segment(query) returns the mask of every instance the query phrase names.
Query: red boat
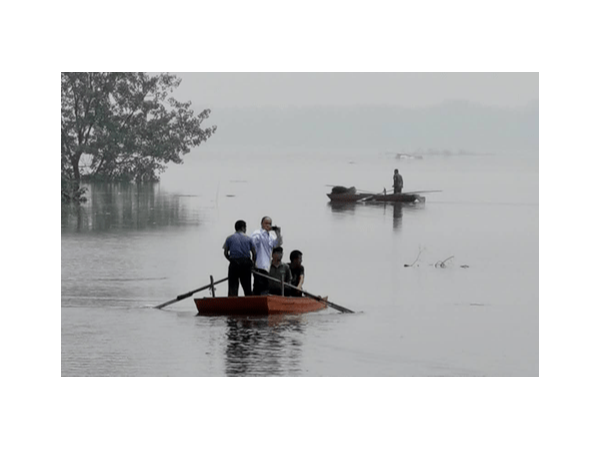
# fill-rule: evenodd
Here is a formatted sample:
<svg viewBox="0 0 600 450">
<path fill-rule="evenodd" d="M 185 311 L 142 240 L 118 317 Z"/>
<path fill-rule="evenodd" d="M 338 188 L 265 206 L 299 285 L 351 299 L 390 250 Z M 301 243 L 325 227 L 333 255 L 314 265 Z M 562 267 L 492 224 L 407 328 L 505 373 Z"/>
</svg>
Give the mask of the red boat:
<svg viewBox="0 0 600 450">
<path fill-rule="evenodd" d="M 325 302 L 318 301 L 307 297 L 286 297 L 274 295 L 265 295 L 261 296 L 221 297 L 207 297 L 194 299 L 199 314 L 204 315 L 259 315 L 282 314 L 297 314 L 321 310 L 327 307 L 326 298 L 324 298 Z"/>
</svg>

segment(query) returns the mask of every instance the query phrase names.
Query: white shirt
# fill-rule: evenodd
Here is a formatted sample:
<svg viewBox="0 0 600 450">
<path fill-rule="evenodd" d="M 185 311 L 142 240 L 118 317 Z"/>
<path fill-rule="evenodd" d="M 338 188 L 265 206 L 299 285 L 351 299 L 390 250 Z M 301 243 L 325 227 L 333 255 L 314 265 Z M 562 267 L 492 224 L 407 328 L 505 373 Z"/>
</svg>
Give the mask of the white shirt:
<svg viewBox="0 0 600 450">
<path fill-rule="evenodd" d="M 273 248 L 282 244 L 282 237 L 279 239 L 273 236 L 264 229 L 261 228 L 253 233 L 251 237 L 256 249 L 257 254 L 256 267 L 268 272 L 270 270 L 272 253 Z"/>
</svg>

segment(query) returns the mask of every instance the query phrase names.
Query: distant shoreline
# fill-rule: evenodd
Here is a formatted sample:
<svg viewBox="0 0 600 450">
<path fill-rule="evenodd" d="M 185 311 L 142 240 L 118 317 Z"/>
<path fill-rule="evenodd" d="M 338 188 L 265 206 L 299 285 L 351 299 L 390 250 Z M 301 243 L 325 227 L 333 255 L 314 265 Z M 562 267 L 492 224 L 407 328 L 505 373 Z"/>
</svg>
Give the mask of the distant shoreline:
<svg viewBox="0 0 600 450">
<path fill-rule="evenodd" d="M 391 151 L 395 149 L 437 149 L 462 149 L 466 152 L 475 152 L 479 148 L 484 148 L 489 152 L 501 151 L 506 148 L 516 148 L 535 152 L 539 147 L 539 108 L 536 103 L 519 108 L 493 107 L 464 102 L 450 102 L 424 108 L 410 108 L 390 106 L 316 107 L 276 107 L 212 108 L 210 122 L 218 124 L 221 131 L 211 138 L 211 145 L 233 145 L 295 147 L 368 148 Z"/>
</svg>

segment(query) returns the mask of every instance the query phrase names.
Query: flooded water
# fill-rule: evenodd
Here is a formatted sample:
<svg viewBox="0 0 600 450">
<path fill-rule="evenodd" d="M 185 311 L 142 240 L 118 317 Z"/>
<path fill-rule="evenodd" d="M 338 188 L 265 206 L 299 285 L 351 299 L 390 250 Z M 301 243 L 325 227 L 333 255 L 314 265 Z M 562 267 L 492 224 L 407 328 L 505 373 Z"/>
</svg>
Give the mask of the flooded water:
<svg viewBox="0 0 600 450">
<path fill-rule="evenodd" d="M 90 185 L 87 203 L 80 207 L 63 207 L 61 240 L 62 288 L 62 376 L 539 376 L 539 172 L 537 155 L 432 156 L 419 160 L 397 160 L 392 153 L 245 149 L 218 149 L 207 147 L 187 156 L 183 165 L 168 168 L 157 185 Z M 221 248 L 239 218 L 247 221 L 249 233 L 258 228 L 261 217 L 269 214 L 282 229 L 285 261 L 294 248 L 303 251 L 307 290 L 357 312 L 344 315 L 332 309 L 296 316 L 270 317 L 198 317 L 192 297 L 157 311 L 152 307 L 208 283 L 210 274 L 216 279 L 226 277 L 228 265 Z M 415 206 L 355 204 L 338 207 L 329 203 L 326 194 L 334 184 L 374 191 L 390 188 L 395 167 L 404 177 L 405 190 L 442 190 L 425 194 L 427 202 Z M 228 289 L 224 283 L 217 288 L 217 295 L 225 295 Z"/>
</svg>

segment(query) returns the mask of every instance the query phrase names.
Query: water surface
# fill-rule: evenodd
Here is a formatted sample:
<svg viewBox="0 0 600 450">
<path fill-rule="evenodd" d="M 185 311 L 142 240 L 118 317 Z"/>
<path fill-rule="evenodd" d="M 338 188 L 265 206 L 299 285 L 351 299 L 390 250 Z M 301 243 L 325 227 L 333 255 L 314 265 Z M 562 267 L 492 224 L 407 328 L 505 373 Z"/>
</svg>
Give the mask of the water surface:
<svg viewBox="0 0 600 450">
<path fill-rule="evenodd" d="M 62 376 L 538 376 L 539 367 L 539 252 L 538 155 L 433 156 L 418 160 L 396 160 L 392 154 L 363 151 L 349 152 L 207 148 L 187 156 L 184 165 L 170 167 L 156 185 L 92 185 L 88 194 L 89 201 L 80 208 L 63 206 L 61 242 L 62 286 Z M 157 311 L 151 307 L 208 283 L 209 276 L 226 277 L 227 265 L 221 247 L 237 219 L 245 219 L 251 233 L 265 214 L 283 229 L 285 260 L 294 248 L 303 251 L 307 290 L 358 312 L 350 316 L 331 309 L 292 317 L 200 317 L 191 298 Z M 414 206 L 355 204 L 338 207 L 327 202 L 328 185 L 338 184 L 376 191 L 390 188 L 394 168 L 403 174 L 406 191 L 440 189 L 444 192 L 426 194 L 426 204 Z M 225 295 L 227 287 L 223 283 L 216 294 Z"/>
</svg>

